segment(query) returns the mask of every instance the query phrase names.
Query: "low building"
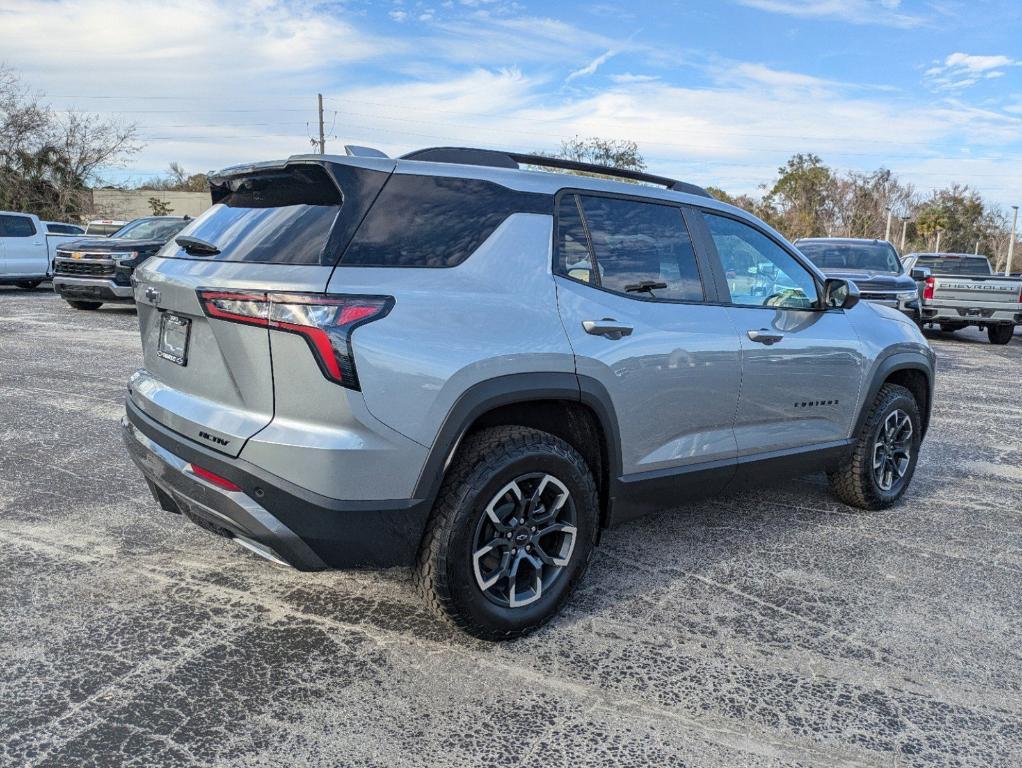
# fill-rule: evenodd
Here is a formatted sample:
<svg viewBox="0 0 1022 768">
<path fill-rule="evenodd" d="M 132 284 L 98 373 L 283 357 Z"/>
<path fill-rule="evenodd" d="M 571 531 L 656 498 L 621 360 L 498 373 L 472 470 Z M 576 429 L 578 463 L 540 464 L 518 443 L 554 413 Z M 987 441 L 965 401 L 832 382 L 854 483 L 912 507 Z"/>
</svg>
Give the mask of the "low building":
<svg viewBox="0 0 1022 768">
<path fill-rule="evenodd" d="M 88 193 L 91 197 L 91 218 L 107 218 L 127 221 L 138 217 L 154 215 L 150 199 L 155 198 L 167 206 L 166 213 L 175 216 L 198 216 L 211 206 L 211 197 L 209 192 L 194 192 L 133 189 L 95 189 Z"/>
</svg>

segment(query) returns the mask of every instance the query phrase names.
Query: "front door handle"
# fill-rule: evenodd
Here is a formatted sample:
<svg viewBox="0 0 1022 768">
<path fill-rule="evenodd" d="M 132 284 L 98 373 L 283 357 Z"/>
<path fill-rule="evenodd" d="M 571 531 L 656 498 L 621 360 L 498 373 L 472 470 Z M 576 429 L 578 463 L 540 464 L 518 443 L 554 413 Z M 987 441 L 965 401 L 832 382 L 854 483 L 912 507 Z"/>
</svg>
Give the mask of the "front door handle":
<svg viewBox="0 0 1022 768">
<path fill-rule="evenodd" d="M 785 334 L 765 329 L 749 330 L 746 334 L 750 340 L 757 343 L 761 343 L 769 346 L 783 340 Z"/>
<path fill-rule="evenodd" d="M 633 327 L 619 322 L 611 318 L 604 318 L 598 321 L 588 320 L 582 322 L 582 326 L 586 333 L 593 335 L 599 335 L 611 339 L 616 340 L 629 335 L 633 332 Z"/>
</svg>

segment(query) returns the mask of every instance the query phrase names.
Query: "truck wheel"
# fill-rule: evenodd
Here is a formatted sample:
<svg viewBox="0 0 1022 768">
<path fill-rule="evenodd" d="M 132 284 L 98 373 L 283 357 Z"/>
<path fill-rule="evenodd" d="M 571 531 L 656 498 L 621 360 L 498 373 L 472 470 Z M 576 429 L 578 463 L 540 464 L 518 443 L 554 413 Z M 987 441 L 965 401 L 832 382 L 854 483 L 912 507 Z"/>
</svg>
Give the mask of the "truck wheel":
<svg viewBox="0 0 1022 768">
<path fill-rule="evenodd" d="M 17 283 L 18 287 L 24 290 L 29 291 L 33 291 L 41 284 L 42 280 L 34 280 L 32 281 L 28 281 Z"/>
<path fill-rule="evenodd" d="M 963 329 L 966 327 L 965 324 L 953 323 L 940 323 L 940 330 L 945 333 L 952 333 Z"/>
<path fill-rule="evenodd" d="M 490 641 L 522 636 L 542 625 L 557 612 L 585 570 L 593 550 L 598 527 L 599 507 L 595 481 L 583 457 L 568 443 L 547 433 L 525 427 L 507 426 L 481 430 L 465 439 L 443 482 L 420 549 L 416 572 L 417 588 L 435 613 L 468 633 Z"/>
<path fill-rule="evenodd" d="M 848 505 L 868 510 L 878 510 L 894 504 L 904 493 L 911 481 L 917 461 L 921 439 L 921 419 L 918 405 L 910 391 L 899 385 L 885 384 L 876 396 L 850 455 L 841 466 L 828 474 L 830 486 L 839 499 Z"/>
<path fill-rule="evenodd" d="M 76 310 L 96 310 L 102 306 L 102 302 L 85 301 L 75 300 L 67 300 L 67 303 Z"/>
<path fill-rule="evenodd" d="M 988 338 L 991 344 L 1002 345 L 1008 344 L 1014 335 L 1015 325 L 992 325 L 987 328 Z"/>
</svg>

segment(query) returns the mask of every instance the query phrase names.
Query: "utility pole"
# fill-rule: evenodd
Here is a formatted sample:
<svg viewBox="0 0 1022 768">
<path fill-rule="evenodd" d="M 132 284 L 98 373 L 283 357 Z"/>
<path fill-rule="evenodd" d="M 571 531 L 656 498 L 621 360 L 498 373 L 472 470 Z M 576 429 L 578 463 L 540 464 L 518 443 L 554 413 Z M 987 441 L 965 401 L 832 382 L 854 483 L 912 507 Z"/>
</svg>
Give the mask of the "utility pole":
<svg viewBox="0 0 1022 768">
<path fill-rule="evenodd" d="M 1015 239 L 1016 235 L 1016 230 L 1019 206 L 1012 206 L 1013 214 L 1010 239 L 1009 242 L 1006 266 L 1005 271 L 1005 276 L 1009 276 L 1011 272 Z"/>
<path fill-rule="evenodd" d="M 322 93 L 318 94 L 318 109 L 319 131 L 319 154 L 325 154 L 325 141 L 324 124 L 323 101 Z"/>
<path fill-rule="evenodd" d="M 975 245 L 974 254 L 978 255 L 980 243 L 980 240 L 977 240 Z"/>
<path fill-rule="evenodd" d="M 942 230 L 937 228 L 936 239 L 935 252 L 940 254 L 940 245 Z"/>
<path fill-rule="evenodd" d="M 904 254 L 906 240 L 907 226 L 910 217 L 906 216 L 902 218 L 902 229 L 900 245 L 900 251 Z"/>
<path fill-rule="evenodd" d="M 890 243 L 890 239 L 892 220 L 892 210 L 889 206 L 887 209 L 887 217 L 885 235 L 884 240 Z"/>
</svg>

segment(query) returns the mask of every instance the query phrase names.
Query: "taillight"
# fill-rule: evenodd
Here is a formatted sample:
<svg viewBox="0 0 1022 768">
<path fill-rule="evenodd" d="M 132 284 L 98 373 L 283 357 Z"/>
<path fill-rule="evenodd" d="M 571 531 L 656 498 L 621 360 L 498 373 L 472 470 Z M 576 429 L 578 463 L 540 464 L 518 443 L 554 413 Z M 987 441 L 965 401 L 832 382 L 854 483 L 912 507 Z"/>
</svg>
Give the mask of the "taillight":
<svg viewBox="0 0 1022 768">
<path fill-rule="evenodd" d="M 351 344 L 351 334 L 358 327 L 386 316 L 394 304 L 394 298 L 386 296 L 355 296 L 247 291 L 226 291 L 201 289 L 198 294 L 203 310 L 208 317 L 234 322 L 259 326 L 300 335 L 305 339 L 324 376 L 335 383 L 356 390 L 360 389 Z"/>
<path fill-rule="evenodd" d="M 923 294 L 923 299 L 927 299 L 932 300 L 934 297 L 935 280 L 932 276 L 925 279 L 925 284 Z"/>
</svg>

